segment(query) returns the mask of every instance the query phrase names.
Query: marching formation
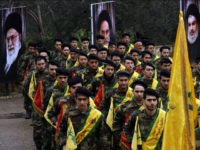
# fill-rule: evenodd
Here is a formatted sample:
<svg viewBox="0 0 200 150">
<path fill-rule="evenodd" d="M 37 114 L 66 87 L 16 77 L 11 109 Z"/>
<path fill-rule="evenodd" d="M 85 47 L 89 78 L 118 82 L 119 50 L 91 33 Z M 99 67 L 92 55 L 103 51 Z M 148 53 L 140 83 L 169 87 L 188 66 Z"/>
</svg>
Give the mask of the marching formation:
<svg viewBox="0 0 200 150">
<path fill-rule="evenodd" d="M 33 129 L 33 137 L 37 150 L 72 149 L 88 150 L 105 149 L 121 150 L 128 149 L 161 149 L 166 112 L 168 111 L 168 93 L 171 67 L 173 62 L 171 56 L 171 48 L 165 45 L 160 47 L 158 55 L 156 52 L 154 43 L 149 42 L 144 44 L 142 40 L 138 40 L 130 44 L 130 34 L 124 33 L 118 43 L 111 42 L 107 45 L 104 45 L 105 38 L 100 35 L 96 36 L 96 45 L 90 45 L 89 39 L 84 37 L 80 41 L 74 37 L 70 38 L 69 44 L 63 43 L 62 39 L 55 39 L 53 50 L 46 49 L 44 45 L 32 43 L 29 42 L 27 52 L 20 57 L 18 64 L 18 75 L 23 84 L 24 107 L 26 111 L 26 119 L 32 119 Z M 196 65 L 193 69 L 193 75 L 196 98 L 196 102 L 198 106 L 198 115 L 200 115 L 200 77 L 200 58 L 196 57 Z M 198 149 L 200 146 L 200 116 L 198 116 L 196 124 L 196 138 Z"/>
</svg>

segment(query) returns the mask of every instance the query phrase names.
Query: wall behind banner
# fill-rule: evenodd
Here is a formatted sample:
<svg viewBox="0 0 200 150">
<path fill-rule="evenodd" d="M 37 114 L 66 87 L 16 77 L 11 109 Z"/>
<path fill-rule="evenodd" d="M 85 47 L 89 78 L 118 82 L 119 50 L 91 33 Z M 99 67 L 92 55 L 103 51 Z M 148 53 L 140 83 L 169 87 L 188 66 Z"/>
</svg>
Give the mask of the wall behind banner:
<svg viewBox="0 0 200 150">
<path fill-rule="evenodd" d="M 200 0 L 183 0 L 182 2 L 185 19 L 186 35 L 187 33 L 188 49 L 190 62 L 193 64 L 194 63 L 196 58 L 199 57 L 200 57 Z"/>
<path fill-rule="evenodd" d="M 10 82 L 17 81 L 17 62 L 20 56 L 24 53 L 25 49 L 26 31 L 26 7 L 12 7 L 10 8 L 4 8 L 0 10 L 0 21 L 1 25 L 0 30 L 0 40 L 1 44 L 0 51 L 0 83 L 6 83 Z M 12 28 L 13 29 L 15 30 L 13 32 Z"/>
</svg>

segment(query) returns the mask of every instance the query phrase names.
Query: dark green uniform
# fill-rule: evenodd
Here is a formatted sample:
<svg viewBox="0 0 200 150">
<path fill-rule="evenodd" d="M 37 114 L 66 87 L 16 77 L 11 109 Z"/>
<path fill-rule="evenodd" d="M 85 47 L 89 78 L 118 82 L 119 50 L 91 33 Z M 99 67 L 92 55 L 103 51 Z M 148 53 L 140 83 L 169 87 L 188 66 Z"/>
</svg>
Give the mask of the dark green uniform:
<svg viewBox="0 0 200 150">
<path fill-rule="evenodd" d="M 110 149 L 108 141 L 108 137 L 106 135 L 105 125 L 104 120 L 102 115 L 99 121 L 96 125 L 91 135 L 87 136 L 78 146 L 77 150 L 106 150 Z M 79 131 L 81 127 L 84 123 L 87 115 L 90 113 L 91 107 L 89 107 L 86 113 L 81 113 L 77 108 L 73 110 L 70 110 L 66 112 L 64 117 L 61 123 L 60 128 L 59 136 L 60 146 L 62 146 L 66 144 L 66 139 L 67 133 L 66 135 L 67 128 L 67 124 L 68 118 L 69 116 L 72 122 L 75 134 Z"/>
<path fill-rule="evenodd" d="M 70 59 L 69 58 L 66 62 L 66 69 L 70 70 L 74 65 L 76 62 L 77 61 L 73 61 Z"/>
<path fill-rule="evenodd" d="M 167 110 L 168 100 L 169 102 L 168 97 L 168 91 L 165 90 L 160 87 L 159 87 L 157 91 L 158 92 L 160 97 L 159 100 L 158 107 L 166 111 Z"/>
<path fill-rule="evenodd" d="M 115 143 L 114 141 L 115 146 L 113 147 L 118 147 L 120 139 L 121 133 L 122 133 L 124 124 L 128 121 L 130 114 L 134 111 L 138 110 L 142 105 L 137 103 L 134 97 L 133 98 L 131 101 L 128 101 L 120 106 L 118 110 L 115 115 L 114 119 L 113 130 L 114 137 Z"/>
<path fill-rule="evenodd" d="M 163 111 L 161 109 L 157 109 L 155 114 L 153 116 L 149 116 L 146 112 L 144 108 L 143 110 L 137 110 L 133 112 L 132 113 L 127 123 L 125 123 L 124 130 L 124 132 L 126 136 L 129 143 L 131 144 L 135 126 L 136 118 L 138 115 L 138 121 L 141 134 L 142 141 L 146 141 L 146 139 L 148 136 L 148 135 L 150 132 L 154 122 L 158 115 L 159 111 Z M 156 150 L 157 149 L 161 149 L 162 141 L 162 134 L 161 136 L 157 144 Z M 138 149 L 142 149 L 142 147 L 138 146 Z"/>
<path fill-rule="evenodd" d="M 112 90 L 114 86 L 117 82 L 116 77 L 115 79 L 114 75 L 110 77 L 106 76 L 104 72 L 103 75 L 97 78 L 95 78 L 92 84 L 91 91 L 94 97 L 96 95 L 100 85 L 100 83 L 101 81 L 104 87 L 104 95 L 106 95 Z"/>
<path fill-rule="evenodd" d="M 36 145 L 37 150 L 38 150 L 42 149 L 43 141 L 43 117 L 42 117 L 34 111 L 32 111 L 32 116 L 33 132 L 33 138 Z M 36 83 L 35 89 L 36 88 L 38 83 L 40 82 L 38 81 L 42 81 L 44 87 L 46 87 L 47 83 L 44 79 L 45 79 L 45 76 L 47 76 L 47 73 L 43 71 L 44 72 L 39 71 L 41 72 L 33 72 L 28 75 L 24 85 L 23 95 L 26 97 L 28 97 L 27 92 L 28 94 L 29 89 L 30 81 L 31 83 L 31 78 L 33 74 L 35 75 Z M 28 107 L 31 107 L 32 105 L 32 101 L 29 97 L 29 105 Z M 31 108 L 27 108 L 29 109 Z"/>
<path fill-rule="evenodd" d="M 57 86 L 53 86 L 49 88 L 46 93 L 43 102 L 43 106 L 44 110 L 46 110 L 49 103 L 50 98 L 52 94 L 54 95 L 53 98 L 53 102 L 55 105 L 61 96 L 62 98 L 66 90 L 66 86 L 65 88 L 60 88 Z M 47 121 L 44 121 L 44 125 L 46 129 L 45 132 L 45 138 L 44 149 L 55 149 L 56 146 L 55 141 L 55 128 L 50 125 Z M 60 111 L 58 110 L 53 106 L 51 110 L 50 110 L 48 114 L 48 118 L 52 121 L 54 125 L 56 125 L 57 117 Z"/>
</svg>

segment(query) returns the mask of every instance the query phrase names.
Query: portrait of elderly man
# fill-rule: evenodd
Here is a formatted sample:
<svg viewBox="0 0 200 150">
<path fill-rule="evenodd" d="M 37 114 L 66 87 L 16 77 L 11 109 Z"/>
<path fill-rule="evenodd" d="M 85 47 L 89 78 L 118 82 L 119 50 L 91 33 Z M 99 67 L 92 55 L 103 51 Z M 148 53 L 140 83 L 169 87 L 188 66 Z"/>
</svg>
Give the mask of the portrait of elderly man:
<svg viewBox="0 0 200 150">
<path fill-rule="evenodd" d="M 5 42 L 5 48 L 1 51 L 3 51 L 1 57 L 1 70 L 1 78 L 10 80 L 11 79 L 15 78 L 16 80 L 17 70 L 17 63 L 18 59 L 22 52 L 21 48 L 22 46 L 22 21 L 21 17 L 18 13 L 14 12 L 7 16 L 4 26 L 4 30 Z"/>
<path fill-rule="evenodd" d="M 193 62 L 197 56 L 200 56 L 200 40 L 199 31 L 200 17 L 199 10 L 195 4 L 190 4 L 188 8 L 186 13 L 186 17 L 185 22 L 186 20 L 187 36 L 188 43 L 189 57 L 191 62 Z"/>
</svg>

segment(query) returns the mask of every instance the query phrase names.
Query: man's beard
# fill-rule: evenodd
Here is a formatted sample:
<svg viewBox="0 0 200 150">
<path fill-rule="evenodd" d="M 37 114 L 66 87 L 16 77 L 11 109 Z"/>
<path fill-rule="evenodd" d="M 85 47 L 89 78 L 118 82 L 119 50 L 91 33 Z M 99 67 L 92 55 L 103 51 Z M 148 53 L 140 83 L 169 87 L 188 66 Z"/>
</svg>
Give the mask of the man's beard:
<svg viewBox="0 0 200 150">
<path fill-rule="evenodd" d="M 187 38 L 189 43 L 192 44 L 195 42 L 198 36 L 198 32 L 194 32 L 194 36 L 193 34 L 192 37 L 188 31 L 188 35 Z"/>
<path fill-rule="evenodd" d="M 19 51 L 21 47 L 21 42 L 18 40 L 14 46 L 15 47 L 9 50 L 8 49 L 8 43 L 6 43 L 6 64 L 4 69 L 5 73 L 6 74 L 7 74 L 11 66 L 16 59 L 18 55 Z"/>
</svg>

